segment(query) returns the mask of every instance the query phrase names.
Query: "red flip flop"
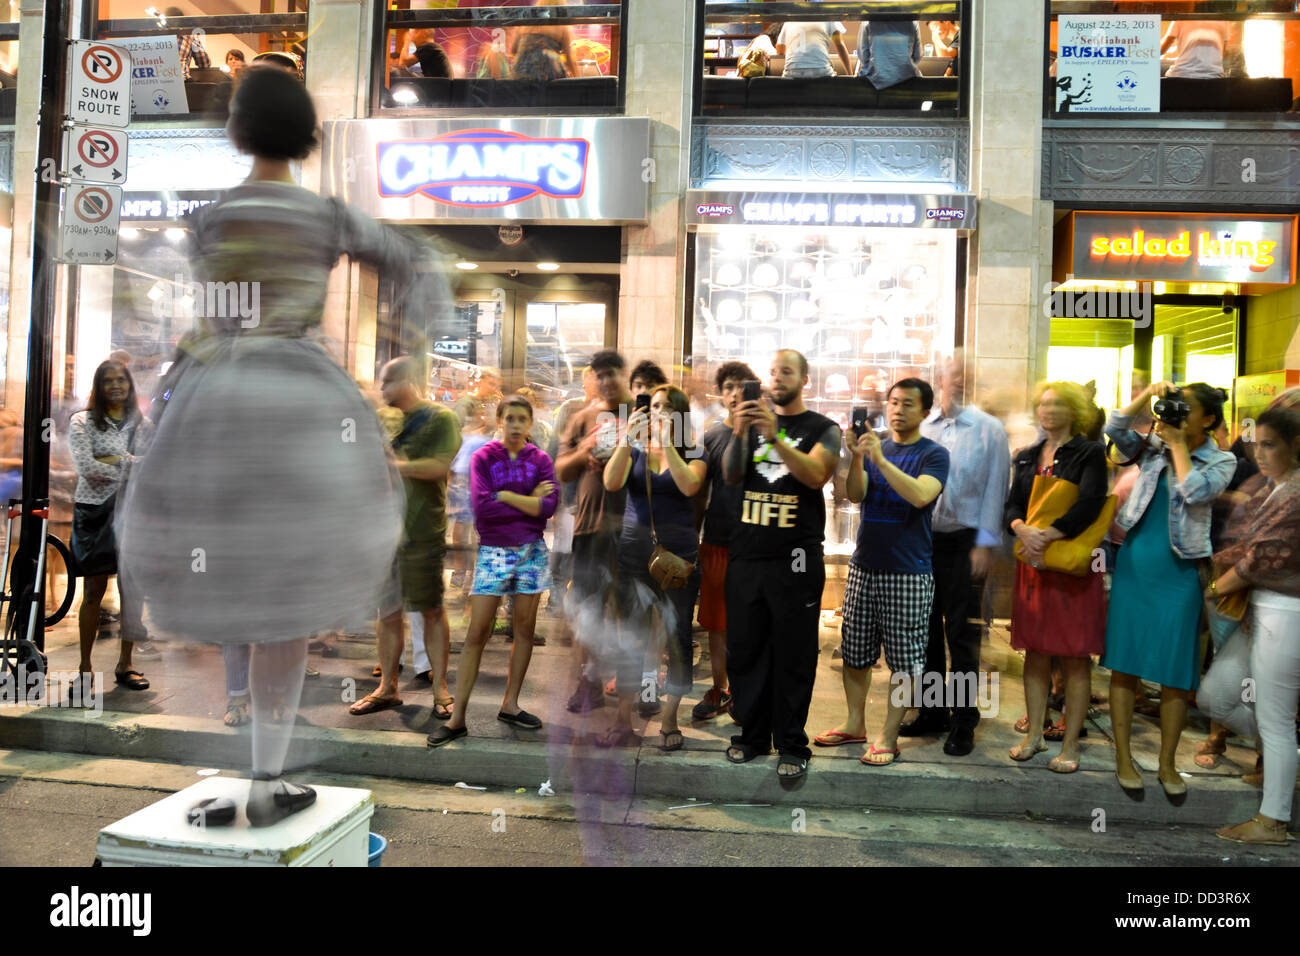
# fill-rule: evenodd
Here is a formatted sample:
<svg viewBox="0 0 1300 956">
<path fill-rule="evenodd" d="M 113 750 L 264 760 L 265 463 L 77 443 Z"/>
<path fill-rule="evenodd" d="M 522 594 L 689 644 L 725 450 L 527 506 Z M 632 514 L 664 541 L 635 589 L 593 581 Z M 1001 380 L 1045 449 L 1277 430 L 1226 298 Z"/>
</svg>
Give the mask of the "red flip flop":
<svg viewBox="0 0 1300 956">
<path fill-rule="evenodd" d="M 900 749 L 896 747 L 892 749 L 878 749 L 872 744 L 867 754 L 860 758 L 860 762 L 869 766 L 886 766 L 891 764 L 899 757 L 901 753 Z M 889 760 L 872 760 L 871 757 L 888 756 Z"/>
<path fill-rule="evenodd" d="M 854 737 L 836 729 L 815 736 L 813 741 L 817 746 L 830 747 L 848 744 L 868 742 L 866 737 Z"/>
</svg>

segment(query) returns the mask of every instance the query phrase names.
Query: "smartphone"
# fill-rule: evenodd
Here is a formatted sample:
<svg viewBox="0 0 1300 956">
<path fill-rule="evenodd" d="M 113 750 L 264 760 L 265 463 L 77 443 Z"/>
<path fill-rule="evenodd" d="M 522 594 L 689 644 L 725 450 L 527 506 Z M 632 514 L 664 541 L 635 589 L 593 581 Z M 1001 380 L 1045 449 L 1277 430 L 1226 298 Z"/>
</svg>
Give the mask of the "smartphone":
<svg viewBox="0 0 1300 956">
<path fill-rule="evenodd" d="M 743 382 L 742 389 L 742 402 L 759 401 L 761 397 L 761 382 L 753 380 Z"/>
<path fill-rule="evenodd" d="M 646 393 L 640 393 L 635 396 L 635 409 L 648 411 L 651 404 L 651 395 Z"/>
<path fill-rule="evenodd" d="M 865 406 L 857 406 L 852 409 L 851 416 L 851 430 L 855 436 L 860 437 L 869 429 L 869 408 Z"/>
</svg>

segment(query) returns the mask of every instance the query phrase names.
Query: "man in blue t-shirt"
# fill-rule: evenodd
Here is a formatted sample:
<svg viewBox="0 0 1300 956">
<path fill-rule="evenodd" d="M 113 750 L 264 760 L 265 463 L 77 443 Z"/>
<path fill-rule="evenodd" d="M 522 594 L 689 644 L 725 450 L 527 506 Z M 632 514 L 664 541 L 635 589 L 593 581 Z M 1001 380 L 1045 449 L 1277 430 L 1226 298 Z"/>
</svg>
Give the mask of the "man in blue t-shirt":
<svg viewBox="0 0 1300 956">
<path fill-rule="evenodd" d="M 943 446 L 922 436 L 920 428 L 934 401 L 931 385 L 917 378 L 905 378 L 894 384 L 887 394 L 887 414 L 892 434 L 883 441 L 870 429 L 849 443 L 852 458 L 846 489 L 849 500 L 862 503 L 857 545 L 850 562 L 844 600 L 842 634 L 843 677 L 848 715 L 844 724 L 814 738 L 821 747 L 866 742 L 865 707 L 873 667 L 883 650 L 892 675 L 886 722 L 861 762 L 878 767 L 895 761 L 900 726 L 912 695 L 912 684 L 925 670 L 929 620 L 933 597 L 931 513 L 949 473 L 949 454 Z"/>
</svg>

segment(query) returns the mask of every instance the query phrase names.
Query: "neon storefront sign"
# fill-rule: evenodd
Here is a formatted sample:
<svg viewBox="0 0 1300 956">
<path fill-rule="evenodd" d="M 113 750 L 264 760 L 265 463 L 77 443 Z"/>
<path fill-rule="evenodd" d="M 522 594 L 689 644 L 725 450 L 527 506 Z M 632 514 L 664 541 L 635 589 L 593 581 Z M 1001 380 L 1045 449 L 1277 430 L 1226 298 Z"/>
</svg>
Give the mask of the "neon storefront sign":
<svg viewBox="0 0 1300 956">
<path fill-rule="evenodd" d="M 576 199 L 584 195 L 590 142 L 584 138 L 536 138 L 512 131 L 479 129 L 448 133 L 431 139 L 384 142 L 377 143 L 379 195 L 387 198 L 411 196 L 417 192 L 446 204 L 475 207 L 511 205 L 541 195 L 562 199 Z"/>
</svg>

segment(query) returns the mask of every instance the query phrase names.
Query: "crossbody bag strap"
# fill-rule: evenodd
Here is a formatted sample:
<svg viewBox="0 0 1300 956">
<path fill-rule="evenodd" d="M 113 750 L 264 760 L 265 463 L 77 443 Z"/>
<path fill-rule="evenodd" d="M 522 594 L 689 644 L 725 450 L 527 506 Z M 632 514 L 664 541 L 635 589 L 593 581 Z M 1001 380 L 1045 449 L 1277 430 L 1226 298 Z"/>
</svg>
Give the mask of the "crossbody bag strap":
<svg viewBox="0 0 1300 956">
<path fill-rule="evenodd" d="M 643 465 L 646 481 L 646 491 L 650 520 L 651 542 L 654 547 L 659 547 L 659 542 L 655 528 L 653 508 L 651 478 L 650 474 L 649 457 L 648 449 L 643 454 Z"/>
</svg>

